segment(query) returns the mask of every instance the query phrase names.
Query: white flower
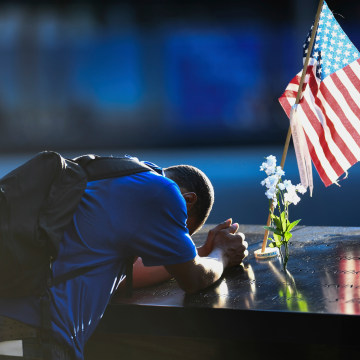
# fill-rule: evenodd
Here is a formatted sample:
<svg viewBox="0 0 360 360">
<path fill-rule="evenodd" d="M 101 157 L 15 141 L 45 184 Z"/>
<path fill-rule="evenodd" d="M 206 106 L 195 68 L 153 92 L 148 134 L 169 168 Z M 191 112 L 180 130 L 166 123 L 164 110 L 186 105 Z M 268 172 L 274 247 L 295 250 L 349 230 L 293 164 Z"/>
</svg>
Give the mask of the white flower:
<svg viewBox="0 0 360 360">
<path fill-rule="evenodd" d="M 271 175 L 266 179 L 265 180 L 266 186 L 269 188 L 274 187 L 278 184 L 279 178 L 277 175 Z"/>
<path fill-rule="evenodd" d="M 274 186 L 273 188 L 269 188 L 265 193 L 265 195 L 266 195 L 268 199 L 272 199 L 275 200 L 276 198 L 276 189 Z"/>
<path fill-rule="evenodd" d="M 283 200 L 284 204 L 292 204 L 296 205 L 300 200 L 300 198 L 297 194 L 297 192 L 303 194 L 306 192 L 306 188 L 301 184 L 296 185 L 296 186 L 292 184 L 291 180 L 287 180 L 281 181 L 281 177 L 285 175 L 285 173 L 281 167 L 282 166 L 276 166 L 276 157 L 272 155 L 266 156 L 266 161 L 260 166 L 260 170 L 265 172 L 268 177 L 261 181 L 261 185 L 266 187 L 267 189 L 265 193 L 268 199 L 273 200 L 272 205 L 275 209 L 278 204 L 277 201 L 277 194 L 279 190 L 285 192 Z"/>
<path fill-rule="evenodd" d="M 277 166 L 276 169 L 276 175 L 278 175 L 280 177 L 285 175 L 285 173 L 281 167 L 282 166 Z"/>
<path fill-rule="evenodd" d="M 289 191 L 289 188 L 290 190 L 293 186 L 291 182 L 291 180 L 284 180 L 283 183 L 286 190 Z"/>
<path fill-rule="evenodd" d="M 305 194 L 307 190 L 302 184 L 298 184 L 297 186 L 296 184 L 296 191 L 297 191 L 302 194 Z"/>
<path fill-rule="evenodd" d="M 267 158 L 266 156 L 267 162 L 268 167 L 274 167 L 275 169 L 276 165 L 276 157 L 272 155 L 269 155 Z"/>
<path fill-rule="evenodd" d="M 288 203 L 288 204 L 292 204 L 296 205 L 300 200 L 300 198 L 297 194 L 296 191 L 296 187 L 293 185 L 286 187 L 287 192 L 284 195 L 284 201 Z"/>
<path fill-rule="evenodd" d="M 260 167 L 260 171 L 265 171 L 265 172 L 268 176 L 274 174 L 276 170 L 276 157 L 272 155 L 266 157 L 266 162 L 263 162 L 261 166 Z"/>
<path fill-rule="evenodd" d="M 265 172 L 268 176 L 269 176 L 273 174 L 274 174 L 274 168 L 268 167 L 264 170 Z"/>
</svg>

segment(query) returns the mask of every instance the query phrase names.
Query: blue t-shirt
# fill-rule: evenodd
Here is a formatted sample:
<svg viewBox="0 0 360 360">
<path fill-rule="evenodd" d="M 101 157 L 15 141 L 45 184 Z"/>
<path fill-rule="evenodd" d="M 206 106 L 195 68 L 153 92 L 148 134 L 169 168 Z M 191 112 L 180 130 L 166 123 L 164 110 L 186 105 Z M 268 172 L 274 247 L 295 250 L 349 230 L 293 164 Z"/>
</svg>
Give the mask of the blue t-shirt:
<svg viewBox="0 0 360 360">
<path fill-rule="evenodd" d="M 58 257 L 53 265 L 53 273 L 55 277 L 82 267 L 92 266 L 89 272 L 54 287 L 50 291 L 51 297 L 52 325 L 57 335 L 74 349 L 78 359 L 82 359 L 84 346 L 98 324 L 103 314 L 116 285 L 125 276 L 125 261 L 130 256 L 140 256 L 145 265 L 166 265 L 186 262 L 196 257 L 196 249 L 186 226 L 187 215 L 185 202 L 177 185 L 168 178 L 150 172 L 146 172 L 130 176 L 90 182 L 74 216 L 73 221 L 64 234 L 64 240 L 60 246 Z M 20 320 L 34 326 L 40 325 L 38 300 L 32 299 L 10 300 L 0 299 L 0 314 Z"/>
</svg>

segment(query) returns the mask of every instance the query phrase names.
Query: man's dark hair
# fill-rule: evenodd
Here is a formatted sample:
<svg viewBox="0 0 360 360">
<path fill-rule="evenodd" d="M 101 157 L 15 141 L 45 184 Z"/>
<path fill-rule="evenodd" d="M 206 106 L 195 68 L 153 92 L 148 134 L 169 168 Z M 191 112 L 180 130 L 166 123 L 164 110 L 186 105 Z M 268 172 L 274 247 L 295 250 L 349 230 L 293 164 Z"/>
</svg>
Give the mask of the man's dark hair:
<svg viewBox="0 0 360 360">
<path fill-rule="evenodd" d="M 214 201 L 214 189 L 209 179 L 202 171 L 195 167 L 188 165 L 176 165 L 164 169 L 167 177 L 176 182 L 179 187 L 189 192 L 194 192 L 197 196 L 197 201 L 188 215 L 195 216 L 198 222 L 200 228 L 205 222 L 212 208 Z"/>
</svg>

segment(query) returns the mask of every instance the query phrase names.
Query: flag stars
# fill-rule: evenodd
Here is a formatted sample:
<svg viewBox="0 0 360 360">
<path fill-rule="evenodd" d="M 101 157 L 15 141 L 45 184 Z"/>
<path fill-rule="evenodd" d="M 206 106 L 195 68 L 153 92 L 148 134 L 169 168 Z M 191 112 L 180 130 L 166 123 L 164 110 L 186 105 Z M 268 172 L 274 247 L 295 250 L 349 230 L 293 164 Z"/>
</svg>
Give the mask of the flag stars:
<svg viewBox="0 0 360 360">
<path fill-rule="evenodd" d="M 315 72 L 316 76 L 322 80 L 327 76 L 349 64 L 360 57 L 360 53 L 354 46 L 343 31 L 337 22 L 332 12 L 325 6 L 323 6 L 318 25 L 315 37 L 314 45 L 311 53 L 311 57 L 316 60 L 316 68 Z M 305 38 L 304 51 L 303 50 L 304 59 L 308 52 L 311 36 L 311 30 Z"/>
</svg>

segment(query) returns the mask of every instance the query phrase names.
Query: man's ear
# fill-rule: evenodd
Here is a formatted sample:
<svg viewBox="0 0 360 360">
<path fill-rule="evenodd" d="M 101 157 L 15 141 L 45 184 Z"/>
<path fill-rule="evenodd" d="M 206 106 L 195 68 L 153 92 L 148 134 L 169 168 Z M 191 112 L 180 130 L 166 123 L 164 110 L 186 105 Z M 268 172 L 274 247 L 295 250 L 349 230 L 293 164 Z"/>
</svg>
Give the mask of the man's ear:
<svg viewBox="0 0 360 360">
<path fill-rule="evenodd" d="M 182 194 L 184 198 L 186 203 L 187 211 L 189 212 L 193 206 L 197 201 L 197 197 L 196 193 L 192 192 L 184 192 Z"/>
</svg>

